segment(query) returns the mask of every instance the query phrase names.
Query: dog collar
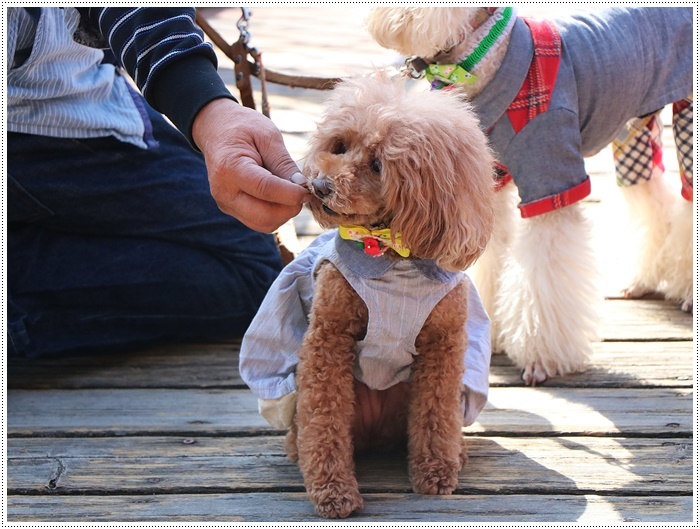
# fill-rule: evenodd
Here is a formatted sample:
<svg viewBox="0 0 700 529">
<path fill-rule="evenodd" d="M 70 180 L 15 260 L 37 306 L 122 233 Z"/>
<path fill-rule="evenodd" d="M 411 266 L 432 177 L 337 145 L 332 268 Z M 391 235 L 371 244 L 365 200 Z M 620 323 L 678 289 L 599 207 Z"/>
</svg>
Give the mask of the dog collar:
<svg viewBox="0 0 700 529">
<path fill-rule="evenodd" d="M 458 64 L 426 64 L 425 71 L 426 78 L 430 81 L 432 89 L 440 90 L 447 86 L 456 87 L 467 85 L 475 82 L 478 77 L 470 72 L 484 57 L 501 36 L 508 25 L 513 13 L 513 7 L 506 7 L 497 19 L 487 34 L 470 54 Z"/>
<path fill-rule="evenodd" d="M 473 30 L 476 30 L 490 18 L 498 9 L 498 7 L 481 7 L 474 18 L 470 24 Z"/>
<path fill-rule="evenodd" d="M 411 259 L 396 259 L 385 256 L 373 257 L 364 252 L 363 246 L 356 241 L 341 239 L 338 230 L 332 230 L 334 242 L 334 251 L 338 256 L 340 261 L 352 274 L 365 279 L 377 279 L 397 268 L 405 270 L 407 266 L 415 268 L 427 279 L 442 283 L 446 283 L 453 280 L 455 276 L 464 272 L 447 271 L 438 266 L 435 260 L 418 258 L 413 255 Z M 330 239 L 325 239 L 328 235 L 322 234 L 317 240 L 325 243 Z"/>
<path fill-rule="evenodd" d="M 380 229 L 370 230 L 364 227 L 351 225 L 352 226 L 339 226 L 338 230 L 339 236 L 343 239 L 357 241 L 367 254 L 376 257 L 383 255 L 389 249 L 393 250 L 402 257 L 408 257 L 411 251 L 403 245 L 401 241 L 401 234 L 397 232 L 392 234 L 391 229 Z"/>
</svg>

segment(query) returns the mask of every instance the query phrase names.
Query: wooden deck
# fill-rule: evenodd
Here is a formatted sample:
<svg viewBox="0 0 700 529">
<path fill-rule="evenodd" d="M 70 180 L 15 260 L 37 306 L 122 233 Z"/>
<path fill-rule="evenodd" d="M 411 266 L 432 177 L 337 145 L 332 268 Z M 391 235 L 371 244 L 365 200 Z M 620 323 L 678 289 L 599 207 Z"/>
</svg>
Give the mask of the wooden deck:
<svg viewBox="0 0 700 529">
<path fill-rule="evenodd" d="M 555 379 L 538 388 L 523 387 L 518 370 L 501 354 L 492 359 L 490 400 L 475 425 L 464 430 L 471 453 L 456 493 L 446 498 L 412 494 L 403 457 L 360 457 L 357 472 L 366 507 L 349 520 L 353 522 L 575 522 L 591 524 L 630 522 L 692 522 L 698 517 L 693 498 L 693 447 L 695 352 L 693 318 L 670 303 L 655 299 L 631 301 L 614 298 L 626 270 L 618 265 L 618 239 L 613 239 L 601 199 L 612 184 L 608 154 L 586 162 L 594 181 L 594 194 L 587 204 L 601 242 L 606 298 L 601 307 L 603 325 L 590 370 L 580 374 Z M 6 522 L 317 522 L 296 466 L 285 458 L 282 432 L 271 430 L 257 413 L 255 398 L 241 381 L 237 368 L 238 343 L 166 347 L 123 355 L 78 357 L 34 362 L 12 359 L 7 362 L 6 439 Z M 330 52 L 336 55 L 325 75 L 343 75 L 370 58 L 377 67 L 388 63 L 387 56 L 358 35 L 359 29 L 338 30 L 362 19 L 350 7 L 289 7 L 282 17 L 278 8 L 256 8 L 251 25 L 253 43 L 266 53 L 267 65 L 286 72 L 297 67 L 315 75 Z M 271 87 L 273 117 L 282 129 L 291 151 L 299 157 L 320 107 L 321 94 Z M 230 29 L 239 15 L 236 9 L 211 10 L 212 20 Z M 308 217 L 300 216 L 296 228 L 310 236 L 316 231 Z M 222 59 L 222 76 L 230 75 L 230 65 Z M 304 22 L 315 26 L 301 33 Z"/>
<path fill-rule="evenodd" d="M 271 430 L 257 414 L 255 399 L 242 382 L 236 369 L 238 344 L 167 347 L 125 355 L 32 362 L 13 360 L 8 363 L 7 426 L 7 520 L 11 522 L 153 522 L 278 522 L 318 521 L 305 495 L 299 469 L 285 458 L 282 432 Z M 367 505 L 351 521 L 482 522 L 688 522 L 693 520 L 693 349 L 690 317 L 664 301 L 605 301 L 604 341 L 597 344 L 593 365 L 586 373 L 553 380 L 536 389 L 521 386 L 518 372 L 502 354 L 493 358 L 489 403 L 476 424 L 464 430 L 470 449 L 470 461 L 463 472 L 457 493 L 446 498 L 412 495 L 404 457 L 360 457 L 357 472 Z"/>
</svg>

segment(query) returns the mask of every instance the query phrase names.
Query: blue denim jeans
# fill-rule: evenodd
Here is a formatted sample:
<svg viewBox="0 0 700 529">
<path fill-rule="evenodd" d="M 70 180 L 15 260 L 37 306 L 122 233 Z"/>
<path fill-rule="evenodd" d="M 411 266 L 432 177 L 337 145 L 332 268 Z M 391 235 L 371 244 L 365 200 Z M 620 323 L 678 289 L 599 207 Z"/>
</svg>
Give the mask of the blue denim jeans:
<svg viewBox="0 0 700 529">
<path fill-rule="evenodd" d="M 282 265 L 273 236 L 254 232 L 233 218 L 221 213 L 211 196 L 204 161 L 160 115 L 149 109 L 157 146 L 144 150 L 109 137 L 94 139 L 63 139 L 8 132 L 7 226 L 8 353 L 33 357 L 71 352 L 96 352 L 120 350 L 158 343 L 231 339 L 243 334 Z"/>
</svg>

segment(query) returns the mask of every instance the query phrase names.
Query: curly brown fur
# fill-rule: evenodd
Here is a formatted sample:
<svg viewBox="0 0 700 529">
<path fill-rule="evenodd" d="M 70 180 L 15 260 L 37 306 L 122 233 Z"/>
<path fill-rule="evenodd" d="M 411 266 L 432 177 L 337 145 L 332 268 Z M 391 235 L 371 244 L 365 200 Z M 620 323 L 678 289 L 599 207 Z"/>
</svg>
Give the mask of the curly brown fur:
<svg viewBox="0 0 700 529">
<path fill-rule="evenodd" d="M 461 356 L 466 349 L 467 337 L 464 331 L 467 315 L 468 284 L 462 282 L 437 304 L 426 321 L 416 341 L 417 356 L 412 372 L 412 386 L 409 404 L 409 474 L 415 492 L 425 494 L 451 494 L 457 486 L 458 473 L 464 462 L 463 455 L 464 443 L 461 435 L 462 417 L 460 411 L 460 390 L 464 365 Z"/>
<path fill-rule="evenodd" d="M 402 82 L 378 75 L 372 79 L 346 81 L 336 88 L 328 103 L 329 109 L 312 140 L 304 171 L 315 198 L 309 206 L 317 221 L 329 229 L 345 223 L 399 230 L 413 257 L 432 259 L 447 270 L 463 270 L 482 253 L 493 227 L 492 157 L 468 104 L 447 93 L 407 94 Z M 464 353 L 466 349 L 467 283 L 460 283 L 435 306 L 415 341 L 417 354 L 410 380 L 382 391 L 369 389 L 354 378 L 357 344 L 367 332 L 368 308 L 335 266 L 326 261 L 317 272 L 308 329 L 301 347 L 296 376 L 298 392 L 295 422 L 286 439 L 287 454 L 298 461 L 309 497 L 320 516 L 344 519 L 363 504 L 354 473 L 353 452 L 358 449 L 392 447 L 408 438 L 409 472 L 415 492 L 430 494 L 449 494 L 456 488 L 459 470 L 465 458 L 461 433 L 462 418 L 460 406 Z M 382 403 L 381 412 L 366 414 L 359 400 Z"/>
<path fill-rule="evenodd" d="M 365 334 L 367 318 L 367 308 L 334 265 L 327 264 L 319 270 L 314 291 L 314 302 L 307 331 L 300 351 L 297 372 L 298 392 L 296 418 L 298 460 L 308 494 L 318 513 L 329 518 L 344 518 L 363 505 L 354 473 L 353 450 L 351 429 L 354 415 L 354 375 L 355 343 Z"/>
<path fill-rule="evenodd" d="M 410 384 L 396 386 L 384 391 L 398 391 L 408 395 L 409 399 L 393 399 L 394 406 L 385 410 L 375 424 L 364 424 L 360 431 L 376 434 L 377 438 L 358 437 L 355 391 L 359 383 L 353 377 L 355 343 L 364 336 L 367 326 L 367 308 L 333 264 L 325 263 L 319 272 L 310 324 L 300 351 L 297 373 L 298 395 L 295 424 L 288 434 L 286 444 L 291 459 L 298 460 L 311 501 L 320 515 L 331 518 L 344 518 L 363 505 L 354 473 L 353 452 L 358 449 L 393 447 L 407 436 L 409 452 L 409 474 L 415 492 L 423 494 L 450 494 L 457 486 L 459 472 L 467 458 L 461 433 L 462 419 L 460 408 L 461 382 L 467 338 L 465 331 L 468 285 L 464 282 L 455 287 L 432 311 L 416 341 L 417 356 Z"/>
<path fill-rule="evenodd" d="M 304 172 L 311 182 L 318 179 L 325 181 L 332 193 L 308 204 L 314 216 L 324 228 L 336 227 L 339 223 L 369 226 L 388 226 L 402 233 L 403 239 L 415 257 L 435 259 L 440 266 L 448 270 L 464 270 L 482 253 L 490 237 L 494 220 L 492 172 L 492 155 L 468 103 L 447 92 L 411 93 L 406 91 L 403 82 L 387 79 L 378 74 L 373 80 L 348 80 L 335 89 L 326 105 L 329 109 L 311 141 L 310 151 L 305 161 Z"/>
</svg>

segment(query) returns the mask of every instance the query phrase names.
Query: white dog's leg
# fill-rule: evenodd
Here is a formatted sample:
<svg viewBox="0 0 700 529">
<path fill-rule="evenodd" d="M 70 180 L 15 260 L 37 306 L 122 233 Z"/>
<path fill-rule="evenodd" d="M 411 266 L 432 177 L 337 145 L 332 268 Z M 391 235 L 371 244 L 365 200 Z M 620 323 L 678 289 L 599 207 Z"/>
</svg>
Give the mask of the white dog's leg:
<svg viewBox="0 0 700 529">
<path fill-rule="evenodd" d="M 651 292 L 661 290 L 661 285 L 668 276 L 669 259 L 660 251 L 667 241 L 671 227 L 671 212 L 678 199 L 663 175 L 663 166 L 661 162 L 662 136 L 663 125 L 658 112 L 656 114 L 630 120 L 612 144 L 615 163 L 617 182 L 627 203 L 632 225 L 636 230 L 634 247 L 638 249 L 632 285 L 622 291 L 626 297 L 635 298 Z"/>
<path fill-rule="evenodd" d="M 664 178 L 653 178 L 652 181 L 621 189 L 629 207 L 633 223 L 638 227 L 639 240 L 635 246 L 639 248 L 635 269 L 634 279 L 630 287 L 623 291 L 626 297 L 636 298 L 648 293 L 656 291 L 664 294 L 667 299 L 678 301 L 685 312 L 693 309 L 693 277 L 694 273 L 693 260 L 693 203 L 685 200 L 675 190 L 670 187 Z"/>
<path fill-rule="evenodd" d="M 632 186 L 620 188 L 628 206 L 632 224 L 637 227 L 637 239 L 634 246 L 638 248 L 632 284 L 622 292 L 629 298 L 637 298 L 654 291 L 660 290 L 662 282 L 667 275 L 668 260 L 661 250 L 665 246 L 668 239 L 671 227 L 671 221 L 670 214 L 674 204 L 678 200 L 665 179 L 661 176 Z M 693 240 L 691 236 L 685 246 Z M 692 231 L 692 217 L 689 217 L 691 222 Z"/>
<path fill-rule="evenodd" d="M 675 204 L 671 213 L 669 234 L 660 251 L 665 261 L 666 281 L 662 288 L 666 298 L 680 301 L 682 310 L 691 311 L 693 307 L 693 279 L 694 275 L 693 244 L 693 227 L 694 209 L 692 200 L 693 194 L 693 102 L 692 97 L 673 104 L 673 130 L 682 184 L 683 200 L 679 199 L 680 204 Z"/>
<path fill-rule="evenodd" d="M 693 203 L 679 198 L 673 208 L 670 220 L 670 227 L 668 235 L 659 251 L 665 279 L 661 285 L 661 290 L 667 299 L 679 302 L 683 311 L 690 312 L 693 308 L 693 278 L 694 274 L 693 243 L 693 220 L 694 212 Z"/>
<path fill-rule="evenodd" d="M 591 342 L 596 340 L 597 305 L 600 300 L 596 286 L 596 262 L 591 246 L 591 232 L 579 203 L 521 222 L 512 250 L 514 259 L 509 260 L 503 274 L 495 318 L 500 322 L 500 338 L 508 355 L 523 371 L 523 379 L 527 385 L 535 385 L 553 376 L 583 370 L 592 352 Z"/>
<path fill-rule="evenodd" d="M 511 246 L 518 219 L 516 203 L 518 199 L 515 186 L 511 184 L 497 192 L 495 202 L 496 219 L 491 239 L 484 252 L 470 272 L 485 309 L 491 320 L 492 348 L 494 352 L 504 352 L 501 337 L 499 320 L 496 316 L 498 293 L 501 289 L 501 276 L 506 263 L 510 258 Z"/>
</svg>

